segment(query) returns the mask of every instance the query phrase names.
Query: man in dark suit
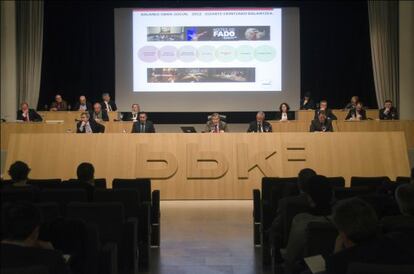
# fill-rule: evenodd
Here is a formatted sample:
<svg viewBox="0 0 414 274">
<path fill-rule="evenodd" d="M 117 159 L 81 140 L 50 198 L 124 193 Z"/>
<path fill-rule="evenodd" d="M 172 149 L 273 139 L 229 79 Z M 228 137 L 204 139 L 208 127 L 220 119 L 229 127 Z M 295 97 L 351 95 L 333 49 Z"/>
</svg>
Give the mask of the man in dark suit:
<svg viewBox="0 0 414 274">
<path fill-rule="evenodd" d="M 92 110 L 92 106 L 91 103 L 89 103 L 84 95 L 83 95 L 79 97 L 79 101 L 75 104 L 75 108 L 72 110 L 77 111 L 90 111 Z"/>
<path fill-rule="evenodd" d="M 384 108 L 380 109 L 379 112 L 379 116 L 380 120 L 398 120 L 399 118 L 398 113 L 396 108 L 392 106 L 392 101 L 390 100 L 386 100 L 384 103 Z"/>
<path fill-rule="evenodd" d="M 213 113 L 210 117 L 209 115 L 209 119 L 206 124 L 204 132 L 207 133 L 221 133 L 228 132 L 228 128 L 227 123 L 221 120 L 221 117 L 219 113 Z"/>
<path fill-rule="evenodd" d="M 320 111 L 320 112 L 317 118 L 313 120 L 312 121 L 310 127 L 310 132 L 316 132 L 314 131 L 323 132 L 333 132 L 332 120 L 326 118 L 326 115 L 324 111 Z"/>
<path fill-rule="evenodd" d="M 77 124 L 77 133 L 103 133 L 105 129 L 106 128 L 102 125 L 98 123 L 93 119 L 90 119 L 90 116 L 88 112 L 83 112 L 81 115 L 81 122 L 80 120 Z"/>
<path fill-rule="evenodd" d="M 129 112 L 123 113 L 122 120 L 123 121 L 133 121 L 135 122 L 139 120 L 140 106 L 137 104 L 133 104 L 132 107 L 131 112 Z"/>
<path fill-rule="evenodd" d="M 68 109 L 68 105 L 66 101 L 61 98 L 63 97 L 59 94 L 58 93 L 55 97 L 55 101 L 51 103 L 50 110 L 51 111 L 67 111 Z"/>
<path fill-rule="evenodd" d="M 100 103 L 95 103 L 93 107 L 93 111 L 90 112 L 91 121 L 92 119 L 95 120 L 97 122 L 105 121 L 109 121 L 109 117 L 107 111 L 103 109 Z"/>
<path fill-rule="evenodd" d="M 326 272 L 330 274 L 346 274 L 350 263 L 356 262 L 374 264 L 393 264 L 400 265 L 411 264 L 414 260 L 413 255 L 403 249 L 390 239 L 380 235 L 378 232 L 378 220 L 375 211 L 369 204 L 358 198 L 353 198 L 340 201 L 334 208 L 333 213 L 333 221 L 337 229 L 339 234 L 335 244 L 334 254 L 326 258 Z"/>
<path fill-rule="evenodd" d="M 355 108 L 350 109 L 345 119 L 346 120 L 357 120 L 355 121 L 363 120 L 367 120 L 366 112 L 364 108 L 363 109 L 363 104 L 360 100 L 356 105 Z"/>
<path fill-rule="evenodd" d="M 326 115 L 326 118 L 330 120 L 337 120 L 337 117 L 333 114 L 332 110 L 328 108 L 328 105 L 326 100 L 321 100 L 319 105 L 319 109 L 317 109 L 315 110 L 315 114 L 314 119 L 317 119 L 321 111 L 324 111 Z"/>
<path fill-rule="evenodd" d="M 117 107 L 114 101 L 111 100 L 109 93 L 103 93 L 102 95 L 102 99 L 103 101 L 101 103 L 102 109 L 108 112 L 112 111 L 116 111 L 117 109 Z"/>
<path fill-rule="evenodd" d="M 315 109 L 315 104 L 312 98 L 311 99 L 311 94 L 310 92 L 306 92 L 304 96 L 305 97 L 301 99 L 300 104 L 300 109 L 302 110 Z"/>
<path fill-rule="evenodd" d="M 266 121 L 265 120 L 265 114 L 263 111 L 259 111 L 256 115 L 256 121 L 251 122 L 247 131 L 248 132 L 272 132 L 272 127 L 270 123 Z"/>
<path fill-rule="evenodd" d="M 66 263 L 61 252 L 54 249 L 50 242 L 46 242 L 38 240 L 40 226 L 42 220 L 40 210 L 33 205 L 28 203 L 16 203 L 5 206 L 2 210 L 2 223 L 3 227 L 2 232 L 3 239 L 1 243 L 1 269 L 21 268 L 39 266 L 43 266 L 47 269 L 49 274 L 63 274 L 70 273 L 69 268 Z"/>
<path fill-rule="evenodd" d="M 131 132 L 134 133 L 155 133 L 155 129 L 153 124 L 151 121 L 147 120 L 147 115 L 145 112 L 141 112 L 139 115 L 139 122 L 133 123 L 132 130 Z"/>
<path fill-rule="evenodd" d="M 344 110 L 347 110 L 354 109 L 359 101 L 359 97 L 357 96 L 353 96 L 352 95 L 351 100 L 345 107 Z"/>
<path fill-rule="evenodd" d="M 29 106 L 27 102 L 23 102 L 21 105 L 21 109 L 17 111 L 17 120 L 22 120 L 26 122 L 40 122 L 42 121 L 42 117 L 34 110 L 29 108 Z"/>
</svg>

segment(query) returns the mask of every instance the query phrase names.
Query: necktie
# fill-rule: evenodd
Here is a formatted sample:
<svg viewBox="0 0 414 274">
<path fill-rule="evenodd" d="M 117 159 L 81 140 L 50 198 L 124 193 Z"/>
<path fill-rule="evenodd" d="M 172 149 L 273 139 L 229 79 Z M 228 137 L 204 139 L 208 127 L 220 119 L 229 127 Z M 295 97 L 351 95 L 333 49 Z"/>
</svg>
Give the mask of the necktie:
<svg viewBox="0 0 414 274">
<path fill-rule="evenodd" d="M 145 124 L 141 124 L 141 132 L 143 132 L 144 134 L 145 130 Z"/>
<path fill-rule="evenodd" d="M 112 111 L 110 104 L 107 102 L 106 103 L 107 107 L 107 111 Z"/>
</svg>

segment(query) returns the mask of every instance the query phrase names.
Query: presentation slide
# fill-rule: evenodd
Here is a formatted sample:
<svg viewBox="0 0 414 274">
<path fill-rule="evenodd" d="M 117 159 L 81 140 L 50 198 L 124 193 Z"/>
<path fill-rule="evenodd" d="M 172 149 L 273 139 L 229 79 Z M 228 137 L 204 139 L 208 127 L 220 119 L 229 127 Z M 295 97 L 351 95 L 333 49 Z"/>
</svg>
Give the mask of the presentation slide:
<svg viewBox="0 0 414 274">
<path fill-rule="evenodd" d="M 132 42 L 133 92 L 253 92 L 268 91 L 281 92 L 282 86 L 282 10 L 278 8 L 187 8 L 183 9 L 134 9 L 132 13 Z"/>
</svg>

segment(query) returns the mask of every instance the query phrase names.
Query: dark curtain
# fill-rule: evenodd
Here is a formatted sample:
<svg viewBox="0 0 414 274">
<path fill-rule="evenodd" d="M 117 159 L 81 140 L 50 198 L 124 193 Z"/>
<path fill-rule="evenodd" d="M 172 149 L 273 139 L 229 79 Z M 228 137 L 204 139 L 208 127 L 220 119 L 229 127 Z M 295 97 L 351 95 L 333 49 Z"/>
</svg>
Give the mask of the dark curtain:
<svg viewBox="0 0 414 274">
<path fill-rule="evenodd" d="M 327 99 L 332 108 L 343 108 L 352 95 L 357 95 L 370 107 L 377 107 L 374 87 L 370 49 L 367 2 L 363 1 L 347 2 L 307 1 L 167 1 L 148 1 L 45 1 L 44 49 L 40 98 L 38 105 L 40 109 L 51 102 L 58 91 L 65 99 L 72 103 L 83 93 L 92 101 L 99 100 L 102 92 L 109 92 L 114 99 L 115 78 L 114 33 L 114 8 L 139 6 L 143 7 L 236 6 L 273 6 L 277 7 L 296 6 L 300 8 L 301 46 L 301 94 L 310 91 L 315 100 Z"/>
</svg>

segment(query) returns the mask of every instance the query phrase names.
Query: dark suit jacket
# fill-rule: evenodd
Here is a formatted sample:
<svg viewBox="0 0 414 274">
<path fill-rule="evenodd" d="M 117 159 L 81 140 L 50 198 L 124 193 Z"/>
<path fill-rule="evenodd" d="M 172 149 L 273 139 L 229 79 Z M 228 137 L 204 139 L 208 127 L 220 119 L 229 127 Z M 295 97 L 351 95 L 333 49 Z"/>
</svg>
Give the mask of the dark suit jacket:
<svg viewBox="0 0 414 274">
<path fill-rule="evenodd" d="M 326 272 L 330 274 L 347 274 L 348 265 L 353 262 L 380 264 L 396 264 L 400 265 L 405 264 L 412 264 L 414 258 L 391 240 L 385 237 L 383 238 L 375 238 L 371 240 L 343 250 L 331 256 L 326 259 Z"/>
<path fill-rule="evenodd" d="M 295 120 L 295 113 L 292 111 L 288 111 L 287 114 L 288 120 Z M 275 120 L 281 120 L 282 114 L 280 111 L 277 111 L 275 115 Z"/>
<path fill-rule="evenodd" d="M 247 132 L 258 132 L 258 126 L 257 121 L 252 121 L 249 125 Z M 270 123 L 266 121 L 263 121 L 263 126 L 262 124 L 263 130 L 263 132 L 272 132 L 272 127 Z"/>
<path fill-rule="evenodd" d="M 86 102 L 86 111 L 93 111 L 92 104 L 88 102 Z M 79 111 L 80 105 L 80 104 L 78 101 L 75 105 L 75 107 L 71 110 L 75 111 Z"/>
<path fill-rule="evenodd" d="M 300 102 L 300 109 L 302 110 L 315 109 L 316 107 L 314 102 L 313 99 L 310 98 L 306 104 L 304 106 L 304 98 L 302 98 Z"/>
<path fill-rule="evenodd" d="M 206 124 L 204 132 L 209 133 L 207 132 L 211 132 L 212 128 L 214 128 L 213 122 L 210 119 Z M 219 130 L 221 130 L 225 132 L 229 132 L 228 131 L 227 123 L 222 121 L 220 121 L 219 124 Z"/>
<path fill-rule="evenodd" d="M 49 270 L 48 274 L 66 274 L 70 273 L 69 268 L 65 263 L 61 252 L 57 250 L 51 250 L 40 248 L 18 246 L 18 245 L 2 243 L 0 246 L 1 250 L 1 268 L 27 267 L 32 266 L 46 266 Z"/>
<path fill-rule="evenodd" d="M 331 109 L 327 108 L 326 110 L 325 108 L 325 112 L 327 119 L 333 120 L 337 120 L 337 118 L 333 113 Z M 314 119 L 317 119 L 319 115 L 320 111 L 320 109 L 316 109 L 318 110 L 315 110 L 315 114 Z"/>
<path fill-rule="evenodd" d="M 313 119 L 310 126 L 310 132 L 321 131 L 326 131 L 333 132 L 333 129 L 332 122 L 330 119 L 326 119 L 324 125 L 320 123 L 319 119 Z M 323 130 L 323 127 L 325 127 L 325 130 Z"/>
<path fill-rule="evenodd" d="M 103 109 L 101 110 L 102 114 L 102 120 L 105 121 L 109 121 L 109 117 L 107 111 Z M 93 110 L 89 112 L 90 114 L 90 119 L 95 119 L 95 113 Z"/>
<path fill-rule="evenodd" d="M 29 117 L 30 121 L 37 122 L 38 122 L 42 121 L 42 117 L 34 110 L 33 109 L 29 109 Z M 23 116 L 23 114 L 22 110 L 18 110 L 17 113 L 17 120 L 25 120 Z"/>
<path fill-rule="evenodd" d="M 122 121 L 133 121 L 133 117 L 132 112 L 124 112 L 122 117 Z M 137 114 L 137 119 L 135 120 L 138 120 L 139 114 Z"/>
<path fill-rule="evenodd" d="M 112 111 L 116 111 L 117 109 L 117 107 L 114 101 L 111 100 L 107 103 L 111 106 L 112 110 Z M 106 105 L 103 101 L 101 102 L 102 110 L 106 110 Z"/>
<path fill-rule="evenodd" d="M 145 132 L 142 133 L 155 133 L 155 129 L 153 124 L 152 122 L 147 120 L 145 124 Z M 132 133 L 141 133 L 141 124 L 140 122 L 137 122 L 133 123 L 131 134 Z"/>
<path fill-rule="evenodd" d="M 384 113 L 385 109 L 385 108 L 380 109 L 379 112 L 379 119 L 382 120 L 398 120 L 399 118 L 398 113 L 396 109 L 397 108 L 391 107 L 390 110 L 387 115 Z"/>
<path fill-rule="evenodd" d="M 348 120 L 352 118 L 352 116 L 355 116 L 356 118 L 356 109 L 354 108 L 352 109 L 350 109 L 345 119 L 346 120 Z M 359 114 L 361 115 L 361 120 L 366 120 L 367 118 L 366 113 L 367 112 L 363 109 L 362 108 Z"/>
<path fill-rule="evenodd" d="M 62 106 L 58 109 L 56 110 L 61 111 L 67 111 L 68 109 L 68 105 L 66 101 L 64 100 L 62 100 L 61 105 Z M 55 100 L 54 102 L 51 103 L 50 109 L 55 108 L 57 108 L 58 104 Z"/>
<path fill-rule="evenodd" d="M 103 133 L 105 130 L 105 126 L 102 125 L 96 122 L 95 120 L 91 119 L 90 118 L 89 123 L 93 133 Z M 80 127 L 82 123 L 82 121 L 79 121 L 77 124 L 77 133 L 86 133 L 85 130 L 85 126 L 81 131 Z"/>
</svg>

